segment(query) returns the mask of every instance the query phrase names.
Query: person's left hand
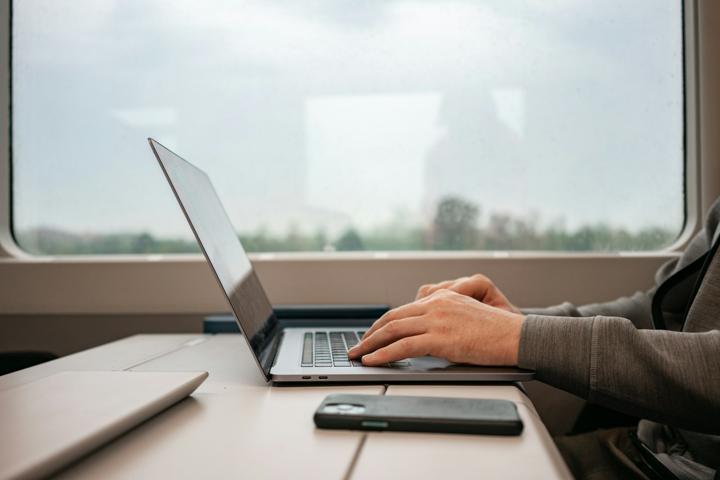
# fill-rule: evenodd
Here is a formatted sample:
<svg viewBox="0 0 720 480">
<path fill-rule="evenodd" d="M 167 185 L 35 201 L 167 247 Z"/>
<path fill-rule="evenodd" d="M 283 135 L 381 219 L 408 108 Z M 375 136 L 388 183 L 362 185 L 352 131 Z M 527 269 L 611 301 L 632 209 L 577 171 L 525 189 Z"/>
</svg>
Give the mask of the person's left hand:
<svg viewBox="0 0 720 480">
<path fill-rule="evenodd" d="M 364 336 L 361 342 L 348 351 L 350 358 L 362 358 L 362 363 L 367 366 L 376 366 L 408 358 L 429 355 L 446 359 L 452 362 L 481 365 L 517 365 L 520 331 L 525 316 L 484 304 L 470 297 L 448 290 L 439 290 L 428 296 L 389 311 L 374 323 Z"/>
</svg>

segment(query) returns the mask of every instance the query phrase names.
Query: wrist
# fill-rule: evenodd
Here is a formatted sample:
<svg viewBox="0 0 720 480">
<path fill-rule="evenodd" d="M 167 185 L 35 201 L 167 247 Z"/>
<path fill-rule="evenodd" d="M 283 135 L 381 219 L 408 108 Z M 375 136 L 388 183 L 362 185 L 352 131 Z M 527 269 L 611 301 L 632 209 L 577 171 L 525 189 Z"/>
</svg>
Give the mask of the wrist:
<svg viewBox="0 0 720 480">
<path fill-rule="evenodd" d="M 518 313 L 513 315 L 513 317 L 510 321 L 510 330 L 508 336 L 508 364 L 514 366 L 518 365 L 520 341 L 522 326 L 526 318 L 524 315 Z"/>
</svg>

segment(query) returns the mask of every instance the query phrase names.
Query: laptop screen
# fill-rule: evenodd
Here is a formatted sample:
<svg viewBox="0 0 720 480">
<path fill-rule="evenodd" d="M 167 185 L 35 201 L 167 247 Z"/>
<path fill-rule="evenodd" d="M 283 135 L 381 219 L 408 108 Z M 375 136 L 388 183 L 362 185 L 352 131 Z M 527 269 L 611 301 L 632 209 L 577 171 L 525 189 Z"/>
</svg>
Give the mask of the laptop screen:
<svg viewBox="0 0 720 480">
<path fill-rule="evenodd" d="M 277 323 L 270 303 L 255 273 L 248 257 L 207 174 L 152 139 L 148 140 L 166 176 L 203 252 L 227 297 L 242 331 L 249 343 L 258 362 L 267 379 L 273 358 L 263 358 L 262 353 L 272 339 Z"/>
</svg>

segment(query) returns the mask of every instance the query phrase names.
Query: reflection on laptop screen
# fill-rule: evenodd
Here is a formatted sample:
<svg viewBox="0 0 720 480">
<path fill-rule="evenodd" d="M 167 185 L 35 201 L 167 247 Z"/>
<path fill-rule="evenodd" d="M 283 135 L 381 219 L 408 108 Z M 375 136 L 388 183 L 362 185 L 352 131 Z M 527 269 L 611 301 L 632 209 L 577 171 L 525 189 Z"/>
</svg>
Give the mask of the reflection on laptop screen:
<svg viewBox="0 0 720 480">
<path fill-rule="evenodd" d="M 261 285 L 207 174 L 150 138 L 151 145 L 167 177 L 204 253 L 225 293 L 229 300 L 243 333 L 250 343 L 256 357 L 260 358 L 261 353 L 275 326 L 275 319 L 271 305 Z M 261 365 L 267 375 L 270 365 Z"/>
</svg>

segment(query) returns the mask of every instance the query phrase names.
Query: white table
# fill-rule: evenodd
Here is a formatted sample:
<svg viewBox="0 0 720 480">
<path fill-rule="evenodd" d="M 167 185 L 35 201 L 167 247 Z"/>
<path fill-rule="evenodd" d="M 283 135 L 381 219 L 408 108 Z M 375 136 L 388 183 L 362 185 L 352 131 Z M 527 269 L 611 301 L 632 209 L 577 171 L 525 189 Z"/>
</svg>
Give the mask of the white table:
<svg viewBox="0 0 720 480">
<path fill-rule="evenodd" d="M 304 386 L 268 386 L 258 372 L 243 339 L 238 335 L 138 335 L 5 376 L 0 378 L 0 390 L 66 370 L 207 371 L 210 376 L 191 397 L 136 428 L 62 472 L 61 478 L 302 478 L 323 479 L 356 478 L 360 479 L 399 478 L 571 478 L 551 439 L 527 397 L 514 385 L 390 385 L 387 395 L 418 395 L 508 399 L 516 402 L 525 427 L 521 436 L 516 437 L 318 430 L 313 426 L 312 413 L 327 393 L 348 393 L 383 394 L 385 387 L 380 385 Z"/>
</svg>

